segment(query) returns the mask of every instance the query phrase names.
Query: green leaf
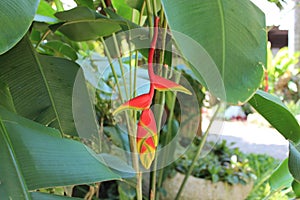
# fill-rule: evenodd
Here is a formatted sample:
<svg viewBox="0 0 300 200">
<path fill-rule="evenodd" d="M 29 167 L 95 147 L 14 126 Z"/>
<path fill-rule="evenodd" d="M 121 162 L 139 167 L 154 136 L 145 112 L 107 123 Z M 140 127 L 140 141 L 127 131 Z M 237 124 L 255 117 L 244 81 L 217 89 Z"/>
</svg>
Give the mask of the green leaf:
<svg viewBox="0 0 300 200">
<path fill-rule="evenodd" d="M 51 194 L 39 192 L 32 192 L 30 193 L 33 200 L 80 200 L 80 198 L 76 198 L 72 197 L 62 196 Z"/>
<path fill-rule="evenodd" d="M 78 6 L 86 6 L 92 9 L 94 9 L 93 0 L 74 0 Z"/>
<path fill-rule="evenodd" d="M 24 1 L 14 0 L 0 0 L 0 20 L 1 18 L 0 25 L 1 29 L 0 34 L 0 55 L 4 53 L 10 49 L 19 42 L 28 30 L 34 18 L 35 13 L 38 7 L 39 0 L 28 0 Z"/>
<path fill-rule="evenodd" d="M 296 197 L 300 197 L 300 183 L 294 180 L 292 184 L 292 187 L 294 192 L 296 196 Z"/>
<path fill-rule="evenodd" d="M 144 49 L 152 42 L 149 38 L 149 30 L 145 29 L 133 22 L 127 19 L 126 19 L 112 11 L 111 9 L 107 8 L 106 7 L 105 11 L 111 18 L 112 19 L 117 20 L 121 22 L 120 25 L 125 34 L 123 35 L 126 36 L 132 35 L 140 37 L 136 37 L 130 38 L 130 42 L 131 42 L 137 46 L 135 46 L 143 56 L 147 57 L 148 55 L 148 49 Z M 109 47 L 114 45 L 108 45 L 109 50 L 111 55 L 116 55 L 114 47 L 113 49 Z M 117 36 L 121 36 L 120 39 L 123 36 L 122 33 Z M 128 49 L 128 51 L 132 51 L 132 49 Z M 105 41 L 111 41 L 109 39 Z"/>
<path fill-rule="evenodd" d="M 127 5 L 135 9 L 140 10 L 141 10 L 141 8 L 144 2 L 143 0 L 123 0 Z"/>
<path fill-rule="evenodd" d="M 79 59 L 78 58 L 76 51 L 69 45 L 66 43 L 62 42 L 58 40 L 54 41 L 50 41 L 42 45 L 42 46 L 47 48 L 53 51 L 55 55 L 62 55 L 67 57 L 74 61 L 75 60 Z"/>
<path fill-rule="evenodd" d="M 123 178 L 133 178 L 135 175 L 135 171 L 132 167 L 127 164 L 127 161 L 125 161 L 116 156 L 110 154 L 102 153 L 97 155 L 100 160 L 108 166 L 111 166 L 111 170 L 115 173 L 119 175 Z"/>
<path fill-rule="evenodd" d="M 263 74 L 263 69 L 262 65 L 266 63 L 266 42 L 265 19 L 263 12 L 248 0 L 239 1 L 233 0 L 208 0 L 182 1 L 161 0 L 164 8 L 168 23 L 179 48 L 187 60 L 192 64 L 192 68 L 199 81 L 204 80 L 202 84 L 206 85 L 213 94 L 231 103 L 245 102 L 250 98 L 259 86 L 261 82 Z M 224 83 L 226 97 L 222 91 L 222 84 L 216 85 L 216 82 Z M 188 37 L 190 39 L 184 38 L 181 34 Z M 214 71 L 216 67 L 217 72 Z"/>
<path fill-rule="evenodd" d="M 61 23 L 50 26 L 51 30 L 58 30 L 64 34 L 72 40 L 77 41 L 84 41 L 97 39 L 100 37 L 108 36 L 115 32 L 121 30 L 120 24 L 124 24 L 124 21 L 110 19 L 86 7 L 77 7 L 67 11 L 59 12 L 54 15 L 59 19 L 67 21 L 65 23 Z"/>
<path fill-rule="evenodd" d="M 44 22 L 49 22 L 49 23 L 53 22 L 57 22 L 57 20 L 54 15 L 55 14 L 55 10 L 51 7 L 49 3 L 48 4 L 45 0 L 41 0 L 38 7 L 36 14 L 34 18 L 35 21 Z"/>
<path fill-rule="evenodd" d="M 106 17 L 96 12 L 96 11 L 84 6 L 79 6 L 72 9 L 65 11 L 55 13 L 55 16 L 59 19 L 65 21 L 86 20 L 91 20 L 99 18 L 106 18 Z"/>
<path fill-rule="evenodd" d="M 119 23 L 113 20 L 107 19 L 98 19 L 94 20 L 84 20 L 68 22 L 64 23 L 63 25 L 58 28 L 58 30 L 68 37 L 70 39 L 76 41 L 81 41 L 94 40 L 99 38 L 100 37 L 108 36 L 115 32 L 121 30 Z"/>
<path fill-rule="evenodd" d="M 131 187 L 130 185 L 120 181 L 118 183 L 118 188 L 119 196 L 120 200 L 132 200 L 136 199 L 135 196 L 136 198 L 136 193 L 135 188 Z"/>
<path fill-rule="evenodd" d="M 125 0 L 112 0 L 112 3 L 115 10 L 116 8 L 116 12 L 123 17 L 129 20 L 131 20 L 134 12 L 134 9 L 125 3 Z"/>
<path fill-rule="evenodd" d="M 249 103 L 275 128 L 287 139 L 292 141 L 297 144 L 300 140 L 300 127 L 297 121 L 290 111 L 288 109 L 281 101 L 280 99 L 270 94 L 263 91 L 258 90 L 254 96 L 249 100 Z"/>
<path fill-rule="evenodd" d="M 122 4 L 126 4 L 125 3 L 129 6 L 139 11 L 141 11 L 144 1 L 146 3 L 144 0 L 122 0 Z M 157 10 L 158 12 L 161 8 L 161 5 L 160 0 L 155 0 L 155 2 Z M 114 5 L 115 6 L 114 2 L 118 3 L 117 2 L 117 0 L 113 0 L 112 2 Z M 147 12 L 142 13 L 144 14 L 145 16 L 146 14 L 143 13 L 146 13 Z"/>
<path fill-rule="evenodd" d="M 87 85 L 81 83 L 85 83 L 86 79 L 85 78 L 82 70 L 80 70 L 77 74 L 75 84 L 74 82 L 72 106 L 74 120 L 76 127 L 76 129 L 80 138 L 89 139 L 87 140 L 92 141 L 98 144 L 104 141 L 99 141 L 99 130 L 95 112 L 95 106 L 93 103 L 93 99 L 88 97 L 90 96 Z"/>
<path fill-rule="evenodd" d="M 1 161 L 0 168 L 0 175 L 1 185 L 0 190 L 1 198 L 8 199 L 31 199 L 28 190 L 24 177 L 23 177 L 19 161 L 17 159 L 13 144 L 10 137 L 10 133 L 8 133 L 5 127 L 5 122 L 2 115 L 0 115 L 0 157 Z"/>
<path fill-rule="evenodd" d="M 52 8 L 50 4 L 44 0 L 40 0 L 40 2 L 36 13 L 44 16 L 55 18 L 56 17 L 54 15 L 56 11 Z"/>
<path fill-rule="evenodd" d="M 7 84 L 4 83 L 0 81 L 0 105 L 13 112 L 16 112 L 13 102 L 13 100 L 9 89 L 7 85 Z"/>
<path fill-rule="evenodd" d="M 288 187 L 289 187 L 294 179 L 293 178 L 289 171 L 288 166 L 288 159 L 285 159 L 274 171 L 270 177 L 269 179 L 269 183 L 272 191 L 277 191 L 283 188 Z"/>
<path fill-rule="evenodd" d="M 132 29 L 141 28 L 140 26 L 127 19 L 126 19 L 112 11 L 111 9 L 108 8 L 104 9 L 106 13 L 108 13 L 111 18 L 117 20 L 122 21 L 125 23 L 121 24 L 122 30 L 126 31 Z"/>
<path fill-rule="evenodd" d="M 8 111 L 0 106 L 0 156 L 1 160 L 0 169 L 0 174 L 1 186 L 0 188 L 1 198 L 6 199 L 31 199 L 27 190 L 33 190 L 41 188 L 91 183 L 112 180 L 120 179 L 120 176 L 112 172 L 105 164 L 101 163 L 95 154 L 87 147 L 81 143 L 73 140 L 60 138 L 60 134 L 57 130 L 43 126 L 30 120 L 26 119 Z"/>
<path fill-rule="evenodd" d="M 290 172 L 293 176 L 296 181 L 300 182 L 300 170 L 299 165 L 300 167 L 300 144 L 296 145 L 290 143 L 289 148 L 289 161 L 288 163 Z"/>
<path fill-rule="evenodd" d="M 0 80 L 8 84 L 14 103 L 17 113 L 25 117 L 56 128 L 59 128 L 62 133 L 73 135 L 77 135 L 74 123 L 72 111 L 72 96 L 74 80 L 79 69 L 79 66 L 75 63 L 66 59 L 46 56 L 37 54 L 33 48 L 29 40 L 26 36 L 21 42 L 8 52 L 0 56 Z M 85 85 L 85 82 L 80 83 Z"/>
</svg>

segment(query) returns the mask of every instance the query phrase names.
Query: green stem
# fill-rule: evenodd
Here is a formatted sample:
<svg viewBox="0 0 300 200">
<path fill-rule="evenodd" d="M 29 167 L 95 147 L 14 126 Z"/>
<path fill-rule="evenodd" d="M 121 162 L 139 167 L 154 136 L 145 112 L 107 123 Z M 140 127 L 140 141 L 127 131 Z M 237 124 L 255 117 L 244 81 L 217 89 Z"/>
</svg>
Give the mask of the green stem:
<svg viewBox="0 0 300 200">
<path fill-rule="evenodd" d="M 134 76 L 134 84 L 133 86 L 134 96 L 136 96 L 136 91 L 137 77 L 138 61 L 139 61 L 138 58 L 138 50 L 135 50 L 135 61 Z M 145 9 L 146 5 L 146 4 L 145 0 L 142 5 L 141 12 L 140 10 L 139 22 L 138 22 L 141 27 L 142 25 L 142 21 L 143 13 Z"/>
<path fill-rule="evenodd" d="M 157 13 L 158 13 L 157 9 L 156 0 L 153 0 L 153 10 L 155 18 L 157 15 L 158 17 Z"/>
<path fill-rule="evenodd" d="M 177 92 L 174 92 L 173 96 L 170 103 L 170 114 L 168 117 L 167 130 L 166 137 L 164 142 L 164 146 L 168 144 L 171 138 L 170 138 L 172 134 L 172 120 L 173 120 L 175 104 L 176 100 L 176 96 Z M 157 187 L 162 187 L 164 171 L 164 169 L 160 169 L 159 172 L 158 178 Z M 166 161 L 166 156 L 169 156 L 169 153 L 168 148 L 162 155 L 162 162 L 164 162 Z M 175 78 L 175 82 L 178 83 L 180 79 L 180 74 L 178 74 Z M 157 199 L 159 199 L 159 193 L 156 194 Z M 164 166 L 165 163 L 163 163 Z"/>
<path fill-rule="evenodd" d="M 153 17 L 154 19 L 153 14 L 151 3 L 151 0 L 146 0 L 147 13 L 148 21 L 150 29 L 150 38 L 152 38 L 153 34 L 153 27 L 152 29 L 153 25 Z"/>
<path fill-rule="evenodd" d="M 187 172 L 186 173 L 183 181 L 176 196 L 175 200 L 179 200 L 181 194 L 186 184 L 188 179 L 192 172 L 194 168 L 196 163 L 199 159 L 201 153 L 203 149 L 205 143 L 207 139 L 209 132 L 210 129 L 216 117 L 221 106 L 221 103 L 219 103 L 217 109 L 212 117 L 208 126 L 201 140 L 201 142 L 197 150 L 196 155 L 195 155 L 193 160 Z"/>
<path fill-rule="evenodd" d="M 160 106 L 158 110 L 158 116 L 156 120 L 157 124 L 158 142 L 159 140 L 159 133 L 161 129 L 161 121 L 163 114 L 165 102 L 165 92 L 160 92 L 162 93 L 157 93 L 158 99 L 159 104 Z M 157 173 L 157 165 L 158 161 L 157 159 L 157 155 L 156 153 L 155 159 L 153 163 L 153 170 L 151 174 L 151 185 L 150 196 L 150 200 L 154 200 L 156 196 L 159 198 L 157 195 L 156 189 Z M 164 63 L 165 46 L 166 34 L 167 23 L 166 22 L 164 19 L 164 17 L 163 10 L 160 16 L 160 23 L 163 28 L 162 39 L 162 45 L 160 53 L 160 61 L 159 63 L 161 67 Z M 165 79 L 167 76 L 167 74 L 168 70 L 165 70 L 163 76 Z M 154 3 L 153 5 L 155 13 L 156 15 L 156 4 Z M 161 76 L 161 71 L 163 70 L 158 70 L 158 71 Z"/>
<path fill-rule="evenodd" d="M 156 121 L 157 123 L 157 134 L 158 132 L 157 138 L 158 136 L 157 140 L 159 141 L 160 132 L 161 128 L 161 120 L 163 115 L 165 103 L 165 92 L 159 92 L 161 93 L 157 93 L 159 98 L 159 102 L 158 100 L 160 106 L 158 109 L 158 116 Z M 156 189 L 157 175 L 157 165 L 158 161 L 157 158 L 158 156 L 156 151 L 155 159 L 153 163 L 153 170 L 151 174 L 151 185 L 150 196 L 150 200 L 154 200 L 157 195 Z M 165 70 L 163 76 L 163 77 L 167 77 L 167 70 Z"/>
<path fill-rule="evenodd" d="M 120 66 L 122 77 L 123 82 L 126 96 L 128 99 L 129 95 L 128 97 L 128 91 L 126 86 L 127 84 L 126 85 L 126 80 L 124 75 L 125 75 L 124 67 L 123 63 L 121 59 L 121 55 L 119 49 L 118 44 L 115 33 L 112 34 L 113 38 L 114 46 L 117 53 L 118 61 L 118 62 Z"/>
<path fill-rule="evenodd" d="M 138 200 L 142 200 L 142 191 L 139 189 L 143 186 L 139 185 L 141 184 L 141 181 L 139 180 L 141 176 L 139 174 L 138 176 L 139 170 L 139 163 L 137 155 L 136 138 L 135 134 L 136 132 L 133 127 L 136 127 L 130 123 L 134 122 L 132 121 L 130 121 L 127 112 L 125 112 L 126 123 L 127 123 L 128 134 L 130 149 L 132 153 L 132 160 L 133 166 L 137 173 L 137 187 L 136 185 L 137 198 Z M 112 63 L 112 59 L 109 52 L 106 44 L 103 38 L 102 37 L 100 38 L 105 50 L 107 58 L 108 58 L 113 75 L 116 82 L 117 88 L 120 92 L 120 86 L 118 78 L 116 72 Z M 119 93 L 121 101 L 124 102 L 123 99 L 121 92 Z"/>
<path fill-rule="evenodd" d="M 126 85 L 126 80 L 124 76 L 125 72 L 124 74 L 124 67 L 123 63 L 121 59 L 121 56 L 117 40 L 115 33 L 112 33 L 113 40 L 115 51 L 116 49 L 118 60 L 118 62 L 120 66 L 123 82 L 126 96 L 128 99 L 128 91 Z M 103 8 L 107 8 L 107 7 L 104 0 L 101 0 Z M 109 15 L 107 13 L 107 15 L 109 19 Z"/>
<path fill-rule="evenodd" d="M 142 174 L 139 169 L 139 162 L 137 153 L 136 136 L 136 129 L 135 131 L 133 127 L 135 127 L 132 123 L 136 122 L 135 121 L 129 120 L 128 114 L 129 113 L 125 112 L 126 123 L 127 123 L 128 134 L 130 149 L 132 153 L 132 163 L 134 168 L 136 172 L 136 178 L 137 182 L 136 187 L 137 200 L 142 200 Z M 124 75 L 124 67 L 120 57 L 120 54 L 115 34 L 113 32 L 113 39 L 116 51 L 117 51 L 118 56 L 118 60 L 121 70 L 126 95 L 128 98 L 128 92 L 126 87 L 126 83 Z M 101 0 L 103 7 L 106 8 L 106 4 L 105 4 L 104 0 Z M 118 90 L 121 91 L 120 88 L 119 81 L 118 84 Z M 136 114 L 134 114 L 135 119 L 136 118 Z M 104 42 L 103 39 L 102 37 L 102 41 Z M 124 101 L 121 98 L 122 102 Z"/>
<path fill-rule="evenodd" d="M 139 20 L 138 24 L 141 26 L 142 26 L 142 19 L 144 11 L 146 6 L 146 2 L 144 1 L 141 8 Z"/>
<path fill-rule="evenodd" d="M 47 30 L 42 36 L 40 40 L 38 42 L 35 47 L 35 49 L 39 49 L 38 48 L 40 45 L 51 32 L 51 30 Z"/>
<path fill-rule="evenodd" d="M 112 71 L 113 75 L 114 78 L 117 86 L 117 88 L 120 93 L 119 95 L 122 102 L 122 104 L 124 100 L 123 99 L 122 95 L 120 91 L 121 91 L 118 77 L 114 67 L 112 63 L 112 59 L 110 53 L 106 44 L 103 38 L 104 37 L 100 37 L 101 42 L 104 48 L 105 54 L 106 52 L 106 57 L 107 57 Z"/>
<path fill-rule="evenodd" d="M 162 27 L 163 28 L 162 31 L 163 31 L 162 35 L 161 44 L 162 44 L 160 54 L 160 64 L 165 64 L 164 61 L 165 52 L 166 40 L 167 30 L 166 32 L 167 28 L 167 23 L 165 19 L 164 21 L 164 15 L 161 16 L 161 17 Z"/>
<path fill-rule="evenodd" d="M 64 11 L 63 5 L 61 1 L 59 0 L 54 0 L 55 5 L 57 9 L 57 11 L 60 11 L 58 12 L 63 11 Z"/>
</svg>

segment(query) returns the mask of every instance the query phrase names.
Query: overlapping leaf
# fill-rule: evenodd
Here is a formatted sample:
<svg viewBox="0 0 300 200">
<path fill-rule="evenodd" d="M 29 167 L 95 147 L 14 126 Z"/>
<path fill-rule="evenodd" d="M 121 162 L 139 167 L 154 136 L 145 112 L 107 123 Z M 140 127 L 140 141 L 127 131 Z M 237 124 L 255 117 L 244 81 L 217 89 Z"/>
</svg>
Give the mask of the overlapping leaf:
<svg viewBox="0 0 300 200">
<path fill-rule="evenodd" d="M 270 186 L 272 191 L 277 191 L 283 188 L 291 186 L 292 180 L 293 182 L 293 178 L 289 171 L 288 166 L 288 159 L 285 159 L 274 171 L 270 177 L 269 180 Z"/>
<path fill-rule="evenodd" d="M 51 29 L 54 31 L 58 30 L 72 40 L 77 41 L 84 41 L 97 39 L 101 37 L 108 36 L 115 32 L 121 30 L 120 24 L 124 23 L 123 21 L 110 19 L 86 7 L 81 7 L 81 6 L 70 10 L 56 13 L 55 16 L 64 22 L 51 26 Z"/>
<path fill-rule="evenodd" d="M 21 40 L 28 30 L 34 18 L 37 7 L 38 9 L 39 0 L 28 0 L 24 1 L 14 0 L 1 0 L 0 3 L 1 12 L 0 13 L 0 20 L 1 18 L 0 25 L 1 29 L 0 36 L 0 55 L 9 50 Z"/>
<path fill-rule="evenodd" d="M 28 191 L 40 188 L 67 185 L 90 183 L 115 179 L 120 179 L 120 176 L 114 173 L 105 165 L 99 161 L 94 153 L 85 146 L 79 142 L 67 139 L 62 139 L 59 132 L 53 128 L 48 128 L 12 113 L 0 106 L 0 156 L 1 160 L 0 169 L 0 177 L 1 183 L 0 188 L 1 198 L 6 199 L 32 199 Z"/>
<path fill-rule="evenodd" d="M 270 94 L 260 90 L 258 90 L 254 96 L 249 100 L 249 103 L 275 128 L 287 139 L 292 141 L 297 144 L 300 140 L 300 127 L 297 121 L 293 115 L 288 109 L 281 101 L 280 99 Z"/>
<path fill-rule="evenodd" d="M 231 103 L 245 102 L 249 99 L 260 85 L 263 73 L 262 65 L 266 63 L 266 42 L 265 19 L 263 12 L 256 7 L 248 0 L 239 1 L 233 0 L 198 0 L 186 2 L 187 1 L 178 1 L 162 0 L 163 5 L 170 28 L 173 32 L 173 35 L 179 48 L 187 60 L 192 64 L 192 68 L 195 75 L 202 84 L 206 85 L 212 93 L 222 99 Z M 225 88 L 226 95 L 223 93 Z"/>
<path fill-rule="evenodd" d="M 300 163 L 300 144 L 296 145 L 290 143 L 289 148 L 289 163 L 288 161 L 289 166 L 289 170 L 290 172 L 293 176 L 296 181 L 300 182 L 300 167 L 299 169 Z"/>
<path fill-rule="evenodd" d="M 72 96 L 73 86 L 79 67 L 76 63 L 62 58 L 53 57 L 41 55 L 36 53 L 27 37 L 25 37 L 12 49 L 6 53 L 0 56 L 0 80 L 4 82 L 9 86 L 13 100 L 17 113 L 27 118 L 35 120 L 39 122 L 59 129 L 63 133 L 73 135 L 77 135 L 74 123 L 72 111 Z M 84 81 L 80 84 L 85 84 Z"/>
<path fill-rule="evenodd" d="M 0 81 L 0 105 L 4 107 L 8 110 L 13 111 L 11 112 L 16 112 L 15 108 L 13 104 L 13 101 L 8 85 Z"/>
</svg>

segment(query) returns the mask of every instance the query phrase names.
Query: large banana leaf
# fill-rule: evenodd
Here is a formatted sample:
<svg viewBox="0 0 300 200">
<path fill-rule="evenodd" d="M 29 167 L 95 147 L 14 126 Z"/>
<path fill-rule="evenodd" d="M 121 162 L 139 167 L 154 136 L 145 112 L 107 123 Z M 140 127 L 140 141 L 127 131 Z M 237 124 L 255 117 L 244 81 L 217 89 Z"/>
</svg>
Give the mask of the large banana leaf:
<svg viewBox="0 0 300 200">
<path fill-rule="evenodd" d="M 0 189 L 1 199 L 32 199 L 28 191 L 40 188 L 79 184 L 91 183 L 115 179 L 120 179 L 120 176 L 114 173 L 105 165 L 99 161 L 94 153 L 87 147 L 79 142 L 73 140 L 61 138 L 60 134 L 57 130 L 43 126 L 30 120 L 26 119 L 8 111 L 0 105 L 0 181 L 1 179 Z"/>
<path fill-rule="evenodd" d="M 206 0 L 180 1 L 162 0 L 162 4 L 164 8 L 168 23 L 179 48 L 188 61 L 192 64 L 192 68 L 196 76 L 203 84 L 207 86 L 212 93 L 221 98 L 231 103 L 245 102 L 251 97 L 259 86 L 262 79 L 263 71 L 262 64 L 266 64 L 266 41 L 265 20 L 263 12 L 256 7 L 248 0 Z M 183 34 L 189 38 L 183 38 L 181 34 Z M 224 85 L 226 95 L 224 94 L 223 85 Z"/>
<path fill-rule="evenodd" d="M 13 112 L 16 112 L 15 107 L 14 107 L 12 98 L 8 85 L 0 81 L 0 105 Z"/>
<path fill-rule="evenodd" d="M 249 100 L 249 103 L 275 128 L 287 139 L 292 141 L 297 144 L 300 140 L 300 127 L 297 121 L 293 115 L 288 109 L 281 101 L 280 99 L 270 94 L 260 90 L 258 90 L 254 96 Z"/>
<path fill-rule="evenodd" d="M 0 35 L 0 55 L 7 51 L 20 41 L 25 34 L 29 28 L 32 22 L 40 0 L 28 0 L 24 1 L 16 0 L 0 0 L 0 30 L 1 28 Z"/>
<path fill-rule="evenodd" d="M 39 122 L 59 129 L 63 133 L 73 135 L 77 135 L 72 114 L 72 96 L 73 86 L 79 67 L 76 63 L 65 59 L 41 55 L 36 53 L 31 44 L 27 36 L 26 36 L 12 49 L 1 56 L 0 57 L 0 80 L 4 82 L 9 86 L 17 113 L 27 118 L 35 120 Z M 83 80 L 81 84 L 85 84 Z"/>
</svg>

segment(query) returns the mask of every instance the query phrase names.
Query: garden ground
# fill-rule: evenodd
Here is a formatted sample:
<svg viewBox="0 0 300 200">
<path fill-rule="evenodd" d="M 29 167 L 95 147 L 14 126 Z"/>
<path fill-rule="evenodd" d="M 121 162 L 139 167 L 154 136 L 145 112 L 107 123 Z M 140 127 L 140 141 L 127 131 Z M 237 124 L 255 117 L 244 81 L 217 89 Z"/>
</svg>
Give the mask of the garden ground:
<svg viewBox="0 0 300 200">
<path fill-rule="evenodd" d="M 228 143 L 233 142 L 235 143 L 234 147 L 239 147 L 242 152 L 246 153 L 267 154 L 281 160 L 285 159 L 288 155 L 288 141 L 284 139 L 284 137 L 274 129 L 269 127 L 264 126 L 260 126 L 256 124 L 250 123 L 246 121 L 226 121 L 222 123 L 222 127 L 221 134 L 218 140 L 226 139 Z M 216 132 L 212 131 L 212 133 L 209 138 L 209 140 L 215 140 Z"/>
</svg>

